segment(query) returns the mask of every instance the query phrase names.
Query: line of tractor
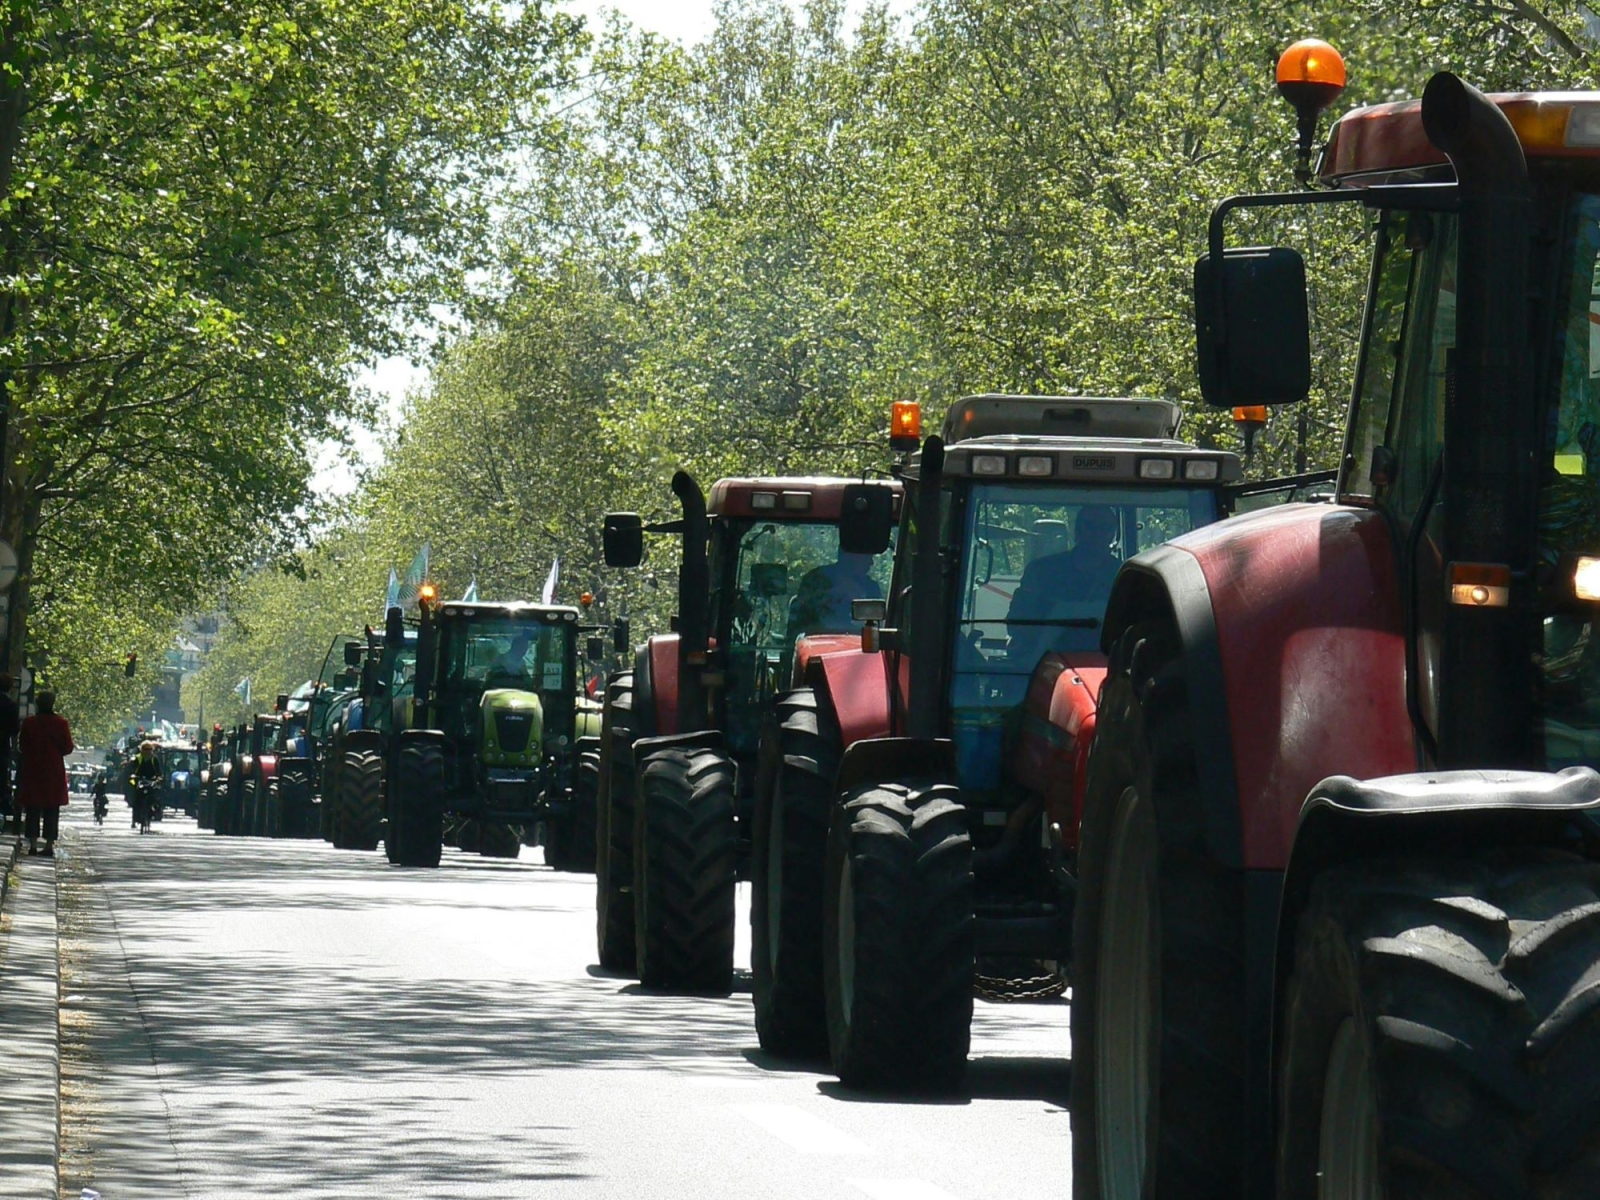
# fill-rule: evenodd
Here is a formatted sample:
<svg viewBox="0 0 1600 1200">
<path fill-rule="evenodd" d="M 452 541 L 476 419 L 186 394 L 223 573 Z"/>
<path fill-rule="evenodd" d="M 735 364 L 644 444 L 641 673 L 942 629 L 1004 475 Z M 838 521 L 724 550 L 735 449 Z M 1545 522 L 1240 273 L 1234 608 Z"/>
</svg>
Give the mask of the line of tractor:
<svg viewBox="0 0 1600 1200">
<path fill-rule="evenodd" d="M 675 620 L 641 641 L 560 605 L 421 601 L 331 645 L 322 674 L 269 713 L 211 738 L 198 803 L 201 823 L 223 834 L 317 837 L 409 867 L 437 867 L 445 844 L 498 857 L 538 843 L 554 869 L 595 871 L 597 962 L 652 989 L 724 995 L 734 988 L 735 888 L 750 884 L 754 1033 L 767 1054 L 823 1062 L 848 1086 L 890 1092 L 957 1088 L 968 1059 L 975 995 L 1072 993 L 1073 1190 L 1080 1197 L 1467 1195 L 1600 1195 L 1600 710 L 1600 336 L 1600 94 L 1486 96 L 1444 72 L 1417 99 L 1355 110 L 1338 121 L 1313 165 L 1318 117 L 1342 92 L 1345 66 L 1331 47 L 1310 40 L 1284 53 L 1277 82 L 1300 115 L 1300 189 L 1219 203 L 1193 283 L 1203 399 L 1253 425 L 1312 389 L 1309 271 L 1299 249 L 1229 245 L 1230 218 L 1247 211 L 1359 205 L 1371 234 L 1370 276 L 1341 464 L 1330 472 L 1249 483 L 1234 451 L 1180 439 L 1181 406 L 1163 399 L 997 394 L 959 398 L 925 437 L 918 405 L 895 403 L 882 477 L 672 477 L 664 520 L 613 512 L 602 527 L 606 568 L 630 572 L 667 538 L 678 566 Z"/>
</svg>

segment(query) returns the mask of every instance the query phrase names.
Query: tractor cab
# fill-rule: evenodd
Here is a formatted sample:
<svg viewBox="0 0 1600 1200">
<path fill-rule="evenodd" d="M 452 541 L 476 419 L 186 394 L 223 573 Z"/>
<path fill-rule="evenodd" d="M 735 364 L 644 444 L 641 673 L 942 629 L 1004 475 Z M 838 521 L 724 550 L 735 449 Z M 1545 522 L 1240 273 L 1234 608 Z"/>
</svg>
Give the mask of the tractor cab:
<svg viewBox="0 0 1600 1200">
<path fill-rule="evenodd" d="M 193 816 L 197 811 L 200 791 L 201 751 L 191 742 L 162 742 L 157 751 L 161 766 L 162 787 L 160 801 L 162 807 L 178 808 Z"/>
</svg>

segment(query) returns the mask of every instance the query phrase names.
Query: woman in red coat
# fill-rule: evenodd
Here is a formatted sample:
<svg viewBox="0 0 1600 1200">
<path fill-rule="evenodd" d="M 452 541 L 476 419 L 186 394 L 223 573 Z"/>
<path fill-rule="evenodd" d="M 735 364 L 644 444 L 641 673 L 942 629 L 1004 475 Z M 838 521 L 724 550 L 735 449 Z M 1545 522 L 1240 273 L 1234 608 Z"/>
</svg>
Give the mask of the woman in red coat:
<svg viewBox="0 0 1600 1200">
<path fill-rule="evenodd" d="M 38 693 L 35 700 L 37 712 L 22 722 L 19 737 L 18 799 L 25 812 L 29 854 L 53 857 L 53 843 L 58 835 L 60 809 L 68 804 L 68 783 L 64 760 L 75 748 L 67 721 L 55 713 L 55 693 L 46 691 Z M 41 852 L 37 846 L 42 824 L 45 847 Z"/>
</svg>

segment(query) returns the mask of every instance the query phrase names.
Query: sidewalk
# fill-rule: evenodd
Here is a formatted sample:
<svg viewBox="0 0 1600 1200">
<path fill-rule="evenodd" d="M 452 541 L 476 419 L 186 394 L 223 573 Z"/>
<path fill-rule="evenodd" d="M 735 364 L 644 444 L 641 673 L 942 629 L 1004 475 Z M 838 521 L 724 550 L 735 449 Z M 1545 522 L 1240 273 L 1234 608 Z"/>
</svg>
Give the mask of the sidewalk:
<svg viewBox="0 0 1600 1200">
<path fill-rule="evenodd" d="M 54 860 L 22 856 L 16 863 L 14 886 L 0 915 L 0 1102 L 0 1200 L 54 1200 L 58 1193 L 57 1171 L 59 1068 L 57 901 Z M 10 859 L 12 838 L 0 840 L 0 868 Z"/>
</svg>

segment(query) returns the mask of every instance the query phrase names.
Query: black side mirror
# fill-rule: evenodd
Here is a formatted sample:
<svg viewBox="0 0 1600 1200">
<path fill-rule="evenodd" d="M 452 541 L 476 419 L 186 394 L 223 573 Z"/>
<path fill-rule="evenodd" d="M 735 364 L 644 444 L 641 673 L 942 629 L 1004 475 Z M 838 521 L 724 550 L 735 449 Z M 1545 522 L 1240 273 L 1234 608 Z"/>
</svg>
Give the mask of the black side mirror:
<svg viewBox="0 0 1600 1200">
<path fill-rule="evenodd" d="M 1298 251 L 1286 248 L 1238 248 L 1224 251 L 1220 282 L 1210 255 L 1198 259 L 1194 276 L 1198 376 L 1204 398 L 1210 406 L 1224 408 L 1284 404 L 1304 400 L 1310 387 L 1310 340 L 1305 263 Z"/>
<path fill-rule="evenodd" d="M 606 651 L 604 638 L 599 637 L 591 637 L 586 640 L 585 657 L 591 662 L 597 662 L 604 659 Z"/>
<path fill-rule="evenodd" d="M 893 528 L 893 509 L 894 495 L 891 488 L 878 484 L 848 484 L 843 490 L 839 522 L 839 546 L 842 553 L 878 555 L 888 548 Z"/>
<path fill-rule="evenodd" d="M 385 643 L 388 647 L 396 648 L 404 645 L 404 636 L 405 630 L 403 612 L 399 606 L 387 608 L 385 623 Z"/>
<path fill-rule="evenodd" d="M 278 694 L 275 698 L 275 711 L 280 712 L 285 712 L 289 701 L 289 694 Z"/>
<path fill-rule="evenodd" d="M 605 565 L 615 568 L 636 568 L 643 560 L 643 526 L 641 518 L 635 513 L 612 513 L 605 516 L 602 531 L 603 553 Z"/>
<path fill-rule="evenodd" d="M 613 652 L 619 655 L 626 655 L 630 648 L 630 621 L 625 618 L 619 618 L 614 622 L 612 640 Z"/>
<path fill-rule="evenodd" d="M 346 667 L 358 667 L 362 663 L 365 648 L 358 642 L 352 641 L 345 643 L 343 650 L 343 662 Z"/>
</svg>

